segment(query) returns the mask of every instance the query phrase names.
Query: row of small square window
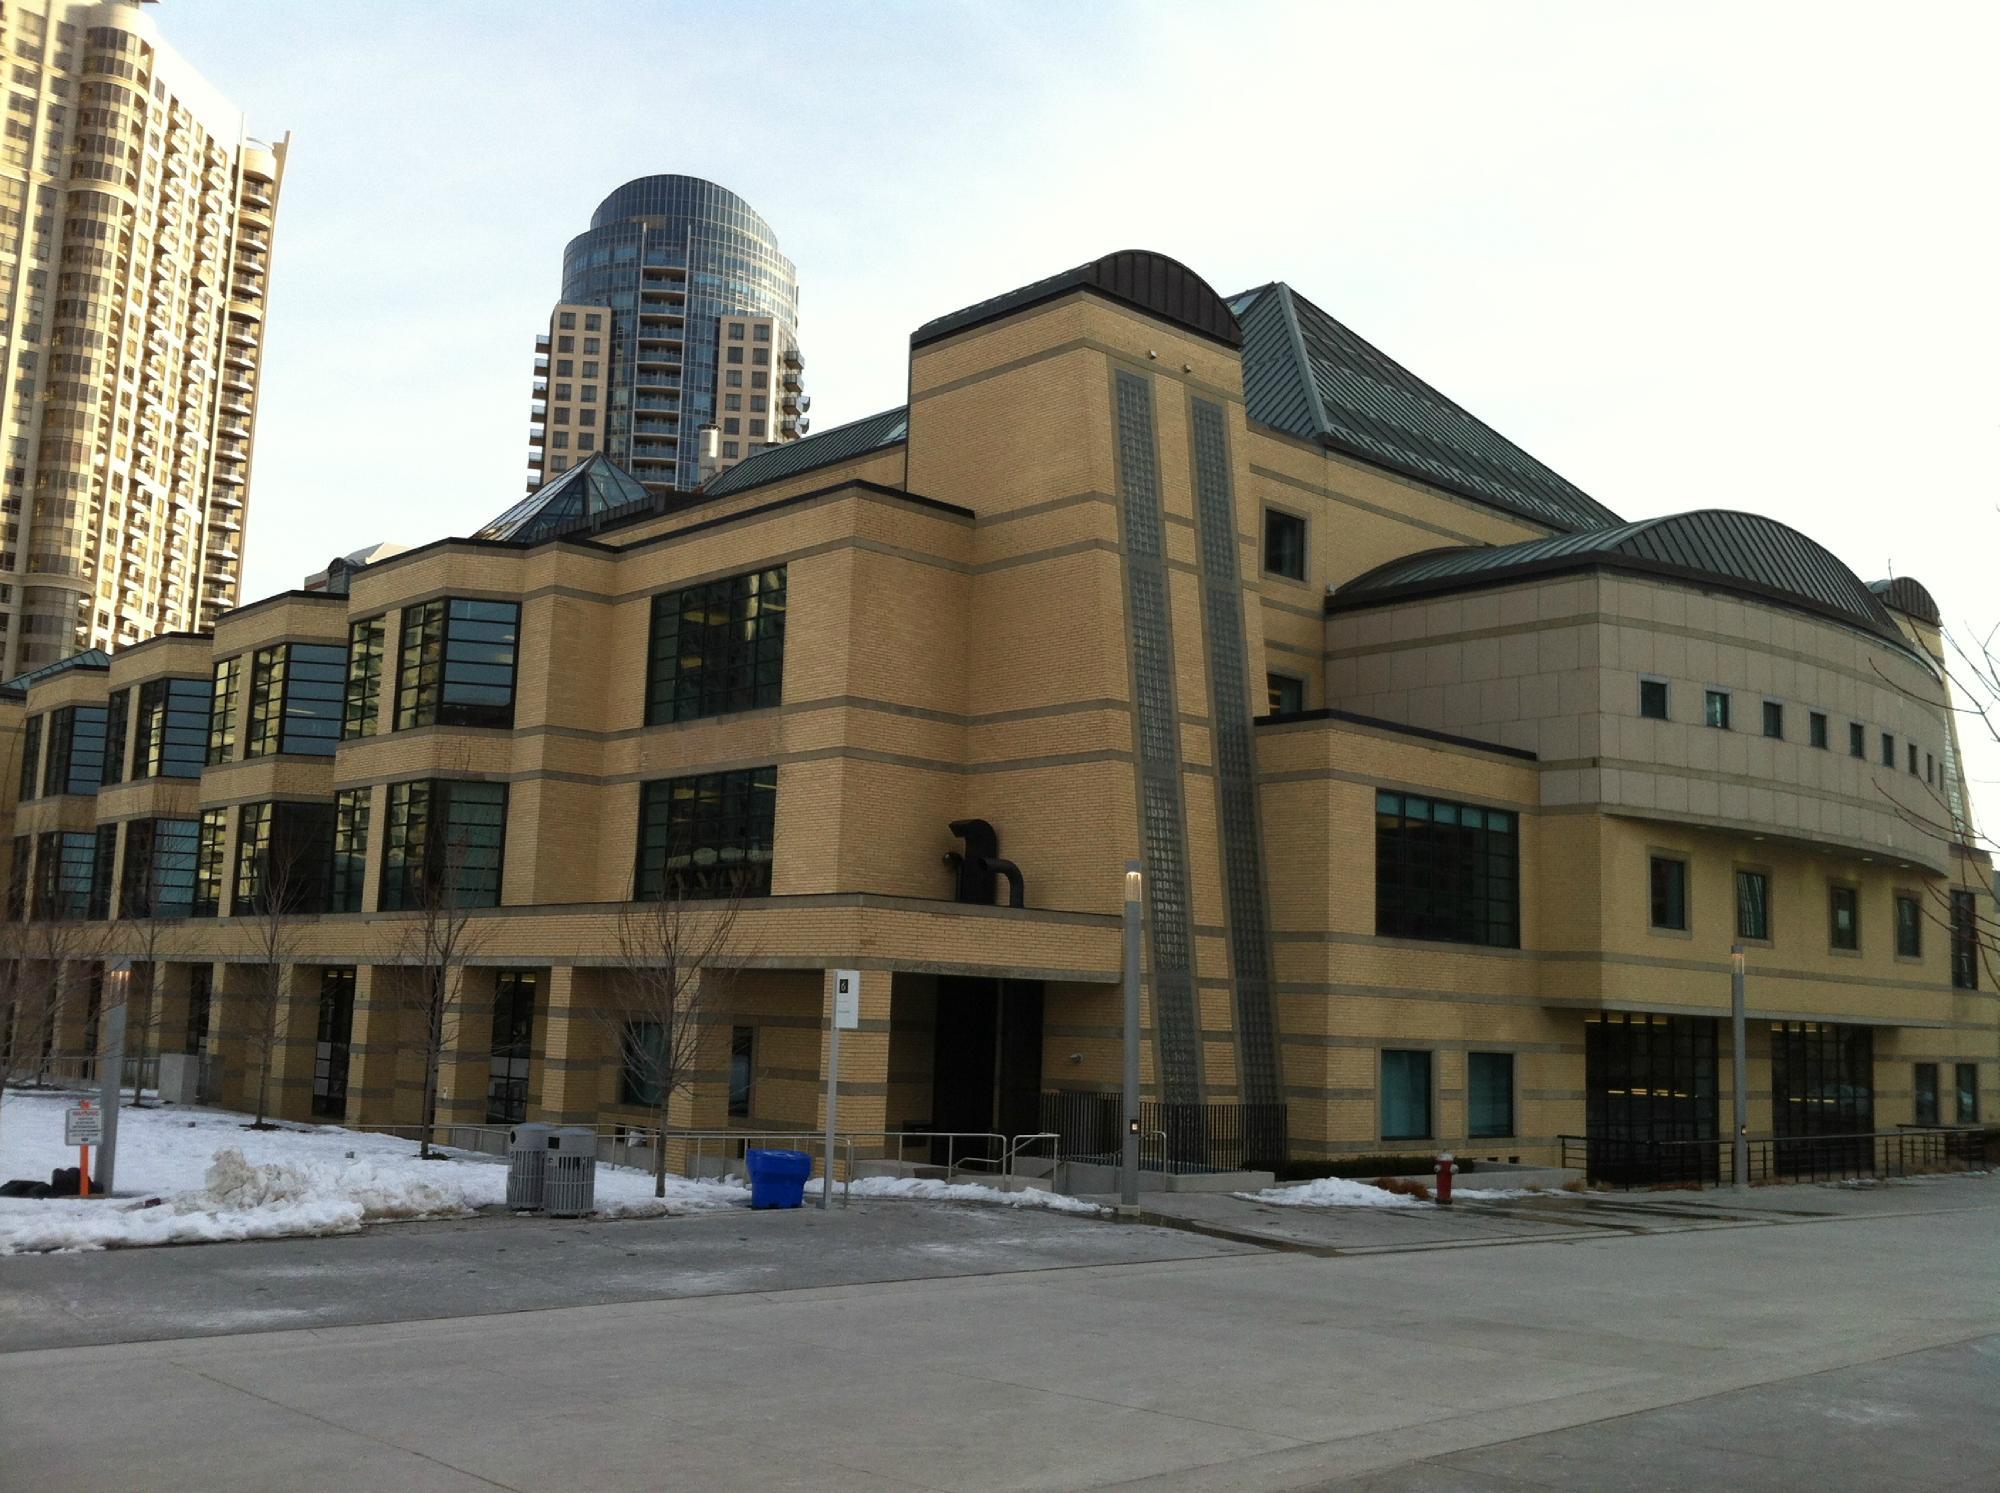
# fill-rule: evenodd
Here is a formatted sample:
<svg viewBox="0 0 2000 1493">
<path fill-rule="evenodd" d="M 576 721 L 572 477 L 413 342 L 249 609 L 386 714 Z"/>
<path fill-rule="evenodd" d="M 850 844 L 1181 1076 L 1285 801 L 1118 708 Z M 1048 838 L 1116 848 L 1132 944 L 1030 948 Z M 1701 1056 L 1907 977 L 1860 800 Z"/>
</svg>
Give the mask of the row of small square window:
<svg viewBox="0 0 2000 1493">
<path fill-rule="evenodd" d="M 1670 932 L 1690 931 L 1689 862 L 1675 855 L 1653 855 L 1649 865 L 1649 919 L 1652 929 Z M 1742 940 L 1769 942 L 1772 936 L 1771 884 L 1768 872 L 1739 868 L 1734 870 L 1735 936 Z M 1961 988 L 1977 987 L 1977 929 L 1972 893 L 1954 891 L 1948 904 L 1953 984 Z M 1852 953 L 1860 949 L 1860 894 L 1854 886 L 1836 883 L 1828 887 L 1828 936 L 1830 949 Z M 1891 909 L 1897 957 L 1922 958 L 1925 915 L 1920 897 L 1912 892 L 1895 892 Z"/>
<path fill-rule="evenodd" d="M 1669 720 L 1669 683 L 1662 678 L 1640 678 L 1639 712 L 1643 718 Z M 1732 693 L 1712 688 L 1704 690 L 1703 724 L 1709 728 L 1733 730 Z M 1762 701 L 1762 734 L 1769 739 L 1786 739 L 1785 706 L 1781 701 L 1766 699 Z M 1906 743 L 1908 773 L 1936 782 L 1935 755 L 1921 751 L 1915 743 Z M 1808 744 L 1815 749 L 1829 750 L 1829 717 L 1825 712 L 1814 710 L 1808 712 Z M 1848 752 L 1852 758 L 1865 759 L 1867 727 L 1857 721 L 1848 723 Z M 1881 765 L 1896 767 L 1896 737 L 1887 731 L 1880 733 Z"/>
</svg>

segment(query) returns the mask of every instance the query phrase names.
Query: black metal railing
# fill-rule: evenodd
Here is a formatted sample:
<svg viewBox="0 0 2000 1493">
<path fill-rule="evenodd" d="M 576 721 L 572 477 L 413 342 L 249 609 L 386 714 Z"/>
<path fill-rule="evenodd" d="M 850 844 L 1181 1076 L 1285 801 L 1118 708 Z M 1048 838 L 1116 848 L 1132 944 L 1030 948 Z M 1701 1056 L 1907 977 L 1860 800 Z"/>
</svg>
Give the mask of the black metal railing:
<svg viewBox="0 0 2000 1493">
<path fill-rule="evenodd" d="M 1142 1100 L 1139 1107 L 1141 1169 L 1184 1174 L 1274 1167 L 1286 1159 L 1286 1112 L 1283 1105 L 1251 1105 L 1221 1102 L 1201 1104 Z M 1057 1156 L 1063 1160 L 1115 1166 L 1121 1157 L 1124 1125 L 1122 1095 L 1095 1091 L 1044 1091 L 1041 1097 L 1041 1129 L 1057 1136 Z"/>
<path fill-rule="evenodd" d="M 1752 1136 L 1746 1144 L 1749 1180 L 1753 1185 L 1780 1181 L 1824 1181 L 1871 1177 L 1901 1177 L 1963 1170 L 1984 1165 L 1985 1140 L 1978 1128 L 1903 1127 L 1893 1131 L 1819 1136 Z M 1688 1141 L 1657 1141 L 1559 1135 L 1562 1166 L 1582 1169 L 1590 1181 L 1628 1187 L 1713 1186 L 1733 1181 L 1732 1142 L 1728 1137 Z"/>
</svg>

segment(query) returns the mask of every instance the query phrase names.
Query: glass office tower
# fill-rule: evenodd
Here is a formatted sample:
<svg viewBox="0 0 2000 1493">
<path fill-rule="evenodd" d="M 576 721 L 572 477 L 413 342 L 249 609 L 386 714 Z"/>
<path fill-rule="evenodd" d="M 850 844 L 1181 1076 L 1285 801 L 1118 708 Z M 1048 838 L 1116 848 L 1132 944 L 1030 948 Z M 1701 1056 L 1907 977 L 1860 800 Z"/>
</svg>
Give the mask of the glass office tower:
<svg viewBox="0 0 2000 1493">
<path fill-rule="evenodd" d="M 702 427 L 717 426 L 709 472 L 804 433 L 806 401 L 797 338 L 797 286 L 793 263 L 780 252 L 773 229 L 742 198 L 715 183 L 677 174 L 634 179 L 612 192 L 565 251 L 561 294 L 545 336 L 539 339 L 528 483 L 531 491 L 601 450 L 653 491 L 692 489 L 703 479 Z"/>
</svg>

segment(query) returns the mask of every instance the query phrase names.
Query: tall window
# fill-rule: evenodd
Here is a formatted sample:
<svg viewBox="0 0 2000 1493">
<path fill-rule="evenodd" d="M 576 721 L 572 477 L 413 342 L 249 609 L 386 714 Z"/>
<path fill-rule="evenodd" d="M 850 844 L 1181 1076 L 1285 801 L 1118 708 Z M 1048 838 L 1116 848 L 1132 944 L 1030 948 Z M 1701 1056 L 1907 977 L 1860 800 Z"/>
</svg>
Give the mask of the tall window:
<svg viewBox="0 0 2000 1493">
<path fill-rule="evenodd" d="M 634 1020 L 627 1022 L 620 1046 L 624 1059 L 621 1075 L 620 1104 L 652 1108 L 658 1104 L 660 1096 L 660 1073 L 665 1064 L 666 1038 L 663 1026 L 657 1021 Z"/>
<path fill-rule="evenodd" d="M 102 782 L 107 728 L 107 711 L 102 706 L 63 706 L 50 713 L 47 757 L 42 786 L 44 794 L 96 794 Z"/>
<path fill-rule="evenodd" d="M 1861 759 L 1865 757 L 1865 727 L 1859 723 L 1850 723 L 1849 732 L 1849 754 L 1852 758 Z"/>
<path fill-rule="evenodd" d="M 47 832 L 39 836 L 36 853 L 37 891 L 37 916 L 62 920 L 79 919 L 87 917 L 94 880 L 97 836 L 94 831 Z"/>
<path fill-rule="evenodd" d="M 776 705 L 780 702 L 786 616 L 787 569 L 781 565 L 654 596 L 651 606 L 646 724 L 657 725 Z"/>
<path fill-rule="evenodd" d="M 1265 511 L 1264 566 L 1266 572 L 1303 581 L 1306 573 L 1306 521 L 1301 517 L 1268 507 Z"/>
<path fill-rule="evenodd" d="M 732 1026 L 727 1114 L 729 1118 L 747 1118 L 752 1111 L 754 1028 L 749 1026 Z"/>
<path fill-rule="evenodd" d="M 335 797 L 328 907 L 329 912 L 359 912 L 363 910 L 372 790 L 365 788 L 337 791 Z"/>
<path fill-rule="evenodd" d="M 1915 895 L 1898 893 L 1894 899 L 1894 915 L 1896 954 L 1900 957 L 1919 958 L 1922 953 L 1922 919 L 1920 903 Z"/>
<path fill-rule="evenodd" d="M 1650 903 L 1650 926 L 1656 929 L 1685 932 L 1688 928 L 1688 863 L 1676 857 L 1652 856 L 1649 863 Z"/>
<path fill-rule="evenodd" d="M 1431 1052 L 1419 1050 L 1384 1050 L 1381 1054 L 1381 1135 L 1383 1140 L 1428 1138 L 1432 1133 L 1430 1106 L 1431 1092 Z"/>
<path fill-rule="evenodd" d="M 243 669 L 242 657 L 220 660 L 213 666 L 210 710 L 208 726 L 207 763 L 218 764 L 233 760 L 235 756 L 238 699 Z"/>
<path fill-rule="evenodd" d="M 201 964 L 189 968 L 188 1014 L 183 1051 L 190 1055 L 206 1054 L 208 1044 L 212 1003 L 213 965 Z"/>
<path fill-rule="evenodd" d="M 1519 865 L 1517 816 L 1512 812 L 1378 790 L 1376 832 L 1376 906 L 1378 935 L 1508 947 L 1519 945 Z"/>
<path fill-rule="evenodd" d="M 225 853 L 228 810 L 217 808 L 203 811 L 198 828 L 194 895 L 191 916 L 218 916 L 225 875 Z"/>
<path fill-rule="evenodd" d="M 403 609 L 398 675 L 397 730 L 434 724 L 481 727 L 509 727 L 513 724 L 519 604 L 457 598 L 440 598 Z"/>
<path fill-rule="evenodd" d="M 1737 914 L 1737 936 L 1742 939 L 1764 941 L 1770 940 L 1769 876 L 1764 872 L 1738 869 L 1735 874 Z"/>
<path fill-rule="evenodd" d="M 1726 692 L 1712 689 L 1705 692 L 1704 711 L 1704 721 L 1708 727 L 1727 730 L 1731 726 L 1730 715 L 1731 696 Z"/>
<path fill-rule="evenodd" d="M 338 646 L 290 643 L 259 649 L 252 658 L 245 753 L 249 758 L 270 754 L 332 755 L 341 733 L 347 652 Z"/>
<path fill-rule="evenodd" d="M 32 837 L 27 835 L 12 836 L 7 891 L 7 916 L 18 923 L 26 918 L 29 906 L 30 866 L 33 843 Z"/>
<path fill-rule="evenodd" d="M 1921 1062 L 1913 1064 L 1913 1122 L 1922 1126 L 1935 1126 L 1940 1123 L 1938 1090 L 1938 1065 L 1934 1062 Z"/>
<path fill-rule="evenodd" d="M 351 966 L 332 966 L 323 968 L 319 996 L 311 1109 L 313 1115 L 338 1120 L 344 1118 L 350 1065 L 353 1015 L 356 989 L 356 969 Z"/>
<path fill-rule="evenodd" d="M 379 905 L 384 911 L 434 905 L 470 908 L 499 906 L 507 800 L 507 784 L 452 780 L 432 780 L 392 784 L 389 792 Z"/>
<path fill-rule="evenodd" d="M 1784 735 L 1784 709 L 1782 703 L 1766 699 L 1763 703 L 1763 733 L 1766 738 L 1782 739 Z"/>
<path fill-rule="evenodd" d="M 1468 1137 L 1505 1137 L 1516 1133 L 1514 1114 L 1514 1055 L 1509 1053 L 1472 1052 L 1468 1054 Z"/>
<path fill-rule="evenodd" d="M 1892 768 L 1895 766 L 1895 738 L 1891 733 L 1883 732 L 1880 737 L 1881 757 L 1881 765 Z"/>
<path fill-rule="evenodd" d="M 493 1008 L 487 1108 L 487 1123 L 516 1124 L 525 1119 L 531 1069 L 534 1010 L 538 985 L 537 970 L 504 970 L 497 972 Z"/>
<path fill-rule="evenodd" d="M 1774 1134 L 1783 1137 L 1828 1136 L 1867 1134 L 1874 1129 L 1872 1034 L 1868 1028 L 1815 1022 L 1774 1023 L 1771 1028 L 1772 1113 Z"/>
<path fill-rule="evenodd" d="M 114 871 L 117 850 L 118 828 L 116 823 L 103 823 L 96 830 L 92 881 L 86 917 L 95 920 L 110 918 Z"/>
<path fill-rule="evenodd" d="M 200 822 L 190 819 L 133 820 L 126 826 L 125 853 L 120 879 L 119 914 L 121 918 L 181 918 L 191 915 L 194 899 Z"/>
<path fill-rule="evenodd" d="M 212 684 L 209 679 L 167 678 L 147 681 L 139 687 L 132 776 L 135 781 L 155 777 L 198 778 L 208 758 L 211 718 Z"/>
<path fill-rule="evenodd" d="M 1669 715 L 1668 696 L 1668 681 L 1661 679 L 1642 679 L 1640 683 L 1640 693 L 1639 704 L 1641 717 L 1666 721 Z"/>
<path fill-rule="evenodd" d="M 1956 1110 L 1956 1121 L 1962 1125 L 1976 1124 L 1979 1119 L 1978 1084 L 1978 1064 L 1969 1062 L 1955 1064 Z"/>
<path fill-rule="evenodd" d="M 374 735 L 378 728 L 387 618 L 378 616 L 351 624 L 347 656 L 342 739 L 354 739 Z"/>
<path fill-rule="evenodd" d="M 768 894 L 771 887 L 771 864 L 774 835 L 777 768 L 767 767 L 649 782 L 641 785 L 635 899 L 644 901 L 673 896 L 701 898 Z"/>
<path fill-rule="evenodd" d="M 108 701 L 102 782 L 107 786 L 123 782 L 131 692 L 128 688 L 111 692 Z"/>
<path fill-rule="evenodd" d="M 333 808 L 327 803 L 279 801 L 241 805 L 239 809 L 233 912 L 240 915 L 262 912 L 268 904 L 289 912 L 305 913 L 325 910 Z"/>
<path fill-rule="evenodd" d="M 1828 718 L 1824 712 L 1812 711 L 1809 715 L 1809 742 L 1811 747 L 1823 750 L 1829 747 Z"/>
<path fill-rule="evenodd" d="M 1976 989 L 1979 983 L 1979 949 L 1975 894 L 1968 890 L 1954 890 L 1950 893 L 1951 939 L 1951 973 L 1953 987 L 1963 989 Z"/>
<path fill-rule="evenodd" d="M 1830 888 L 1829 906 L 1830 924 L 1830 946 L 1837 950 L 1852 951 L 1858 949 L 1858 893 L 1852 886 L 1836 885 Z"/>
<path fill-rule="evenodd" d="M 31 716 L 24 723 L 22 750 L 17 797 L 23 801 L 38 797 L 43 727 L 43 716 Z"/>
</svg>

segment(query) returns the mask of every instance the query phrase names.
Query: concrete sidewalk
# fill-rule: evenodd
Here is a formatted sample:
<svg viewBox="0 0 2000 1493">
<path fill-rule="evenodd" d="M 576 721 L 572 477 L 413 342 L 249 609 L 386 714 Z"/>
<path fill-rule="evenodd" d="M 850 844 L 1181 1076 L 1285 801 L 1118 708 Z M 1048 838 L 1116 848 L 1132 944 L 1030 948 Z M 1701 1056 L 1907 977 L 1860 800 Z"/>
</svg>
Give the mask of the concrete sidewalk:
<svg viewBox="0 0 2000 1493">
<path fill-rule="evenodd" d="M 1905 1450 L 1942 1485 L 1977 1486 L 1991 1471 L 1995 1435 L 1921 1373 L 1871 1422 L 1867 1396 L 1898 1355 L 1962 1349 L 1936 1363 L 1991 1386 L 1991 1336 L 2000 1332 L 2000 1189 L 1989 1180 L 1910 1190 L 1905 1207 L 1883 1208 L 1880 1194 L 1833 1196 L 1835 1217 L 1661 1232 L 1574 1230 L 1553 1241 L 1328 1257 L 1283 1251 L 640 1302 L 428 1321 L 0 1355 L 0 1488 L 52 1493 L 154 1482 L 220 1490 L 798 1488 L 1285 1488 L 1405 1472 L 1386 1488 L 1717 1487 L 1717 1468 L 1744 1470 L 1740 1486 L 1880 1489 L 1883 1460 Z M 1632 1447 L 1614 1438 L 1528 1460 L 1531 1438 L 1680 1407 L 1684 1418 Z M 1763 1396 L 1795 1409 L 1790 1465 L 1739 1448 Z M 1872 1444 L 1869 1458 L 1842 1455 L 1843 1413 Z M 1815 1393 L 1808 1375 L 1855 1372 L 1850 1389 Z M 440 1279 L 455 1261 L 450 1236 L 435 1236 Z M 1705 1410 L 1747 1396 L 1710 1434 Z M 90 1405 L 88 1435 L 73 1436 L 74 1406 Z"/>
</svg>

